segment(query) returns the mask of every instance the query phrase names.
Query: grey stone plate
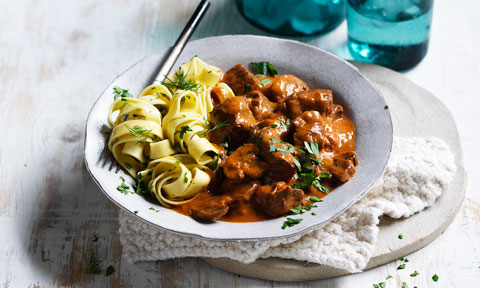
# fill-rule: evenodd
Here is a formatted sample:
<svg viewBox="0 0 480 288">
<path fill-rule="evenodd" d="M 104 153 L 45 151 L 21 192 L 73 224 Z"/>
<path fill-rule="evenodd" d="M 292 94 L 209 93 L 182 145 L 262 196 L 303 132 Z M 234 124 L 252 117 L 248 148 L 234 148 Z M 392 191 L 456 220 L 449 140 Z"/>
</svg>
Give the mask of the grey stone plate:
<svg viewBox="0 0 480 288">
<path fill-rule="evenodd" d="M 448 226 L 453 220 L 462 205 L 465 195 L 467 177 L 463 164 L 463 155 L 459 135 L 453 118 L 444 104 L 429 92 L 416 85 L 399 73 L 379 66 L 356 62 L 355 64 L 373 83 L 384 95 L 391 110 L 392 114 L 395 135 L 405 137 L 437 137 L 442 139 L 448 144 L 455 156 L 455 163 L 458 169 L 449 187 L 437 200 L 434 205 L 408 218 L 394 219 L 387 217 L 382 218 L 379 227 L 379 232 L 375 250 L 365 270 L 396 260 L 424 247 L 438 237 Z M 350 272 L 328 266 L 286 259 L 274 258 L 260 259 L 250 264 L 244 264 L 227 258 L 202 258 L 207 262 L 217 267 L 237 274 L 270 280 L 283 281 L 300 281 L 329 278 L 348 274 Z M 399 234 L 404 234 L 403 240 L 397 239 Z"/>
<path fill-rule="evenodd" d="M 176 66 L 196 55 L 208 63 L 218 67 L 224 71 L 239 63 L 246 65 L 250 62 L 268 61 L 275 65 L 282 74 L 294 74 L 305 80 L 310 88 L 327 88 L 333 91 L 335 103 L 341 104 L 356 126 L 356 150 L 360 159 L 356 176 L 349 182 L 337 188 L 320 203 L 316 216 L 305 214 L 301 223 L 287 229 L 281 229 L 284 217 L 261 222 L 247 223 L 238 223 L 216 222 L 207 224 L 198 222 L 188 217 L 167 209 L 136 194 L 124 195 L 115 190 L 120 183 L 119 176 L 124 176 L 129 184 L 133 184 L 133 180 L 122 171 L 109 171 L 109 163 L 102 163 L 103 157 L 109 153 L 105 145 L 107 138 L 102 127 L 106 127 L 108 109 L 113 100 L 112 87 L 116 85 L 128 89 L 135 95 L 152 82 L 159 65 L 165 57 L 167 49 L 144 58 L 115 79 L 100 96 L 91 110 L 87 121 L 85 147 L 85 160 L 87 168 L 97 184 L 109 199 L 133 215 L 160 228 L 179 234 L 215 240 L 227 240 L 250 241 L 274 239 L 306 232 L 333 219 L 364 196 L 382 174 L 390 154 L 392 142 L 392 125 L 390 113 L 383 97 L 361 73 L 351 64 L 331 54 L 313 46 L 294 41 L 265 37 L 241 35 L 213 37 L 190 42 L 186 47 Z M 135 209 L 140 212 L 134 214 Z M 154 207 L 155 211 L 148 208 Z"/>
</svg>

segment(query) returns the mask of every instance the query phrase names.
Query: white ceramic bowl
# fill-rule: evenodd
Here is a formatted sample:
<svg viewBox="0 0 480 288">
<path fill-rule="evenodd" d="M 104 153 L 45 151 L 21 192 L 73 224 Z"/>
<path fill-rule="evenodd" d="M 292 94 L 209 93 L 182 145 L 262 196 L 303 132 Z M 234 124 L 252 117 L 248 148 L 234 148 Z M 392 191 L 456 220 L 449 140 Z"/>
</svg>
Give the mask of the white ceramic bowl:
<svg viewBox="0 0 480 288">
<path fill-rule="evenodd" d="M 91 110 L 87 120 L 85 144 L 85 160 L 88 171 L 107 197 L 123 209 L 131 214 L 158 227 L 175 233 L 215 240 L 229 240 L 250 241 L 275 239 L 306 232 L 332 220 L 364 196 L 383 173 L 390 154 L 392 142 L 392 124 L 389 110 L 382 96 L 362 74 L 353 66 L 340 58 L 313 46 L 299 42 L 274 38 L 246 35 L 236 35 L 207 38 L 190 42 L 185 48 L 174 70 L 195 55 L 210 64 L 219 67 L 224 71 L 239 63 L 246 65 L 251 62 L 268 61 L 276 66 L 281 74 L 292 74 L 301 78 L 312 88 L 325 88 L 333 90 L 334 102 L 343 106 L 346 114 L 356 124 L 356 150 L 359 160 L 355 177 L 343 185 L 338 187 L 315 208 L 316 217 L 308 213 L 302 214 L 303 221 L 295 226 L 281 229 L 285 217 L 265 221 L 249 223 L 230 223 L 226 222 L 200 223 L 191 218 L 162 207 L 157 203 L 135 194 L 124 195 L 115 189 L 120 183 L 119 176 L 123 176 L 131 186 L 135 181 L 123 171 L 109 171 L 110 162 L 103 166 L 102 153 L 110 153 L 104 144 L 108 141 L 104 128 L 107 124 L 107 112 L 113 100 L 112 87 L 116 85 L 131 91 L 134 95 L 138 95 L 142 89 L 151 83 L 168 50 L 162 50 L 143 59 L 116 78 L 102 93 Z"/>
</svg>

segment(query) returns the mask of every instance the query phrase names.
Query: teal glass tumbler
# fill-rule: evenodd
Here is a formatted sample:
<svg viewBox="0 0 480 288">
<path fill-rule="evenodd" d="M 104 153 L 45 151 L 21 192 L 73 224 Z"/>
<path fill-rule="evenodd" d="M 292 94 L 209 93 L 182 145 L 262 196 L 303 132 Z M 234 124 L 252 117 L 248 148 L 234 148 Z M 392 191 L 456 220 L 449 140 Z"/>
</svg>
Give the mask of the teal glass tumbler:
<svg viewBox="0 0 480 288">
<path fill-rule="evenodd" d="M 348 33 L 348 44 L 349 50 L 355 60 L 377 64 L 401 71 L 407 70 L 417 65 L 427 54 L 432 16 L 433 0 L 347 0 L 346 6 Z"/>
<path fill-rule="evenodd" d="M 337 27 L 345 18 L 345 11 L 344 0 L 236 0 L 237 7 L 239 11 L 245 19 L 255 26 L 272 33 L 287 36 L 307 36 L 325 33 L 330 31 Z"/>
</svg>

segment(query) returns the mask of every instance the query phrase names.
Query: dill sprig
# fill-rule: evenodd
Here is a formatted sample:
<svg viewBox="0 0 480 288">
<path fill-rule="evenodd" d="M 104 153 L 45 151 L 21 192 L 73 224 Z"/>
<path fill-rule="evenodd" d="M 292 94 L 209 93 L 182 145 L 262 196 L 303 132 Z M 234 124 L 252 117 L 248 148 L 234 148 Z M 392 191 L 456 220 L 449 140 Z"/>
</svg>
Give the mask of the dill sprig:
<svg viewBox="0 0 480 288">
<path fill-rule="evenodd" d="M 89 250 L 89 255 L 87 255 L 87 252 L 82 252 L 82 255 L 85 261 L 86 265 L 84 274 L 94 274 L 92 275 L 102 274 L 102 265 L 101 260 L 97 257 L 96 253 L 91 250 Z"/>
<path fill-rule="evenodd" d="M 143 127 L 136 125 L 132 128 L 125 124 L 125 126 L 131 134 L 137 137 L 139 137 L 146 136 L 139 140 L 139 142 L 141 142 L 142 144 L 146 144 L 145 143 L 148 138 L 148 136 L 152 130 L 149 130 Z"/>
<path fill-rule="evenodd" d="M 176 75 L 177 81 L 174 81 L 166 76 L 165 75 L 165 80 L 161 83 L 171 90 L 173 89 L 178 90 L 195 90 L 199 88 L 200 84 L 191 79 L 187 79 L 188 75 L 184 73 L 183 69 L 181 69 L 175 73 L 174 72 L 175 77 Z"/>
<path fill-rule="evenodd" d="M 225 126 L 231 125 L 229 121 L 225 121 L 220 123 L 219 123 L 214 126 L 213 128 L 203 131 L 199 133 L 197 134 L 199 135 L 203 135 L 211 132 Z"/>
</svg>

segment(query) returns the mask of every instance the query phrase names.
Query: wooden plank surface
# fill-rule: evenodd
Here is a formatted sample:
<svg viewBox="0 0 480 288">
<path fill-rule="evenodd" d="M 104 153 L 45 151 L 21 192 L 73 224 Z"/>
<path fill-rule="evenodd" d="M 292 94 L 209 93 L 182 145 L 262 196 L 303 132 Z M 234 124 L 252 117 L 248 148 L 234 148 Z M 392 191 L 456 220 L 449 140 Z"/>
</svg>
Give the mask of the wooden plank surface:
<svg viewBox="0 0 480 288">
<path fill-rule="evenodd" d="M 0 121 L 4 139 L 0 151 L 0 244 L 0 287 L 158 287 L 368 287 L 383 280 L 388 273 L 394 276 L 388 288 L 405 281 L 412 287 L 477 287 L 480 280 L 480 196 L 475 190 L 480 184 L 479 174 L 480 146 L 478 107 L 479 103 L 480 55 L 476 48 L 480 43 L 480 18 L 476 15 L 480 8 L 479 1 L 437 1 L 435 5 L 431 44 L 426 59 L 406 76 L 434 93 L 450 108 L 457 121 L 465 155 L 465 166 L 470 176 L 465 203 L 456 219 L 446 232 L 426 248 L 409 256 L 411 270 L 397 271 L 398 261 L 360 274 L 325 280 L 300 283 L 280 283 L 241 277 L 214 268 L 198 259 L 177 259 L 171 261 L 131 264 L 121 260 L 121 248 L 118 238 L 117 208 L 103 196 L 85 171 L 83 160 L 84 126 L 87 114 L 95 99 L 113 78 L 136 61 L 153 52 L 171 45 L 194 9 L 196 1 L 163 1 L 26 0 L 22 1 L 2 1 L 0 12 L 0 89 L 3 93 L 0 103 L 4 109 Z M 238 13 L 231 0 L 216 0 L 194 36 L 198 38 L 224 34 L 266 34 L 249 25 Z M 346 47 L 346 27 L 345 23 L 327 36 L 301 39 L 345 57 L 349 57 Z M 82 252 L 95 251 L 103 263 L 103 269 L 112 264 L 116 271 L 110 276 L 85 275 Z M 422 273 L 414 279 L 408 276 L 414 269 Z M 436 272 L 441 280 L 434 284 L 430 278 Z"/>
</svg>

